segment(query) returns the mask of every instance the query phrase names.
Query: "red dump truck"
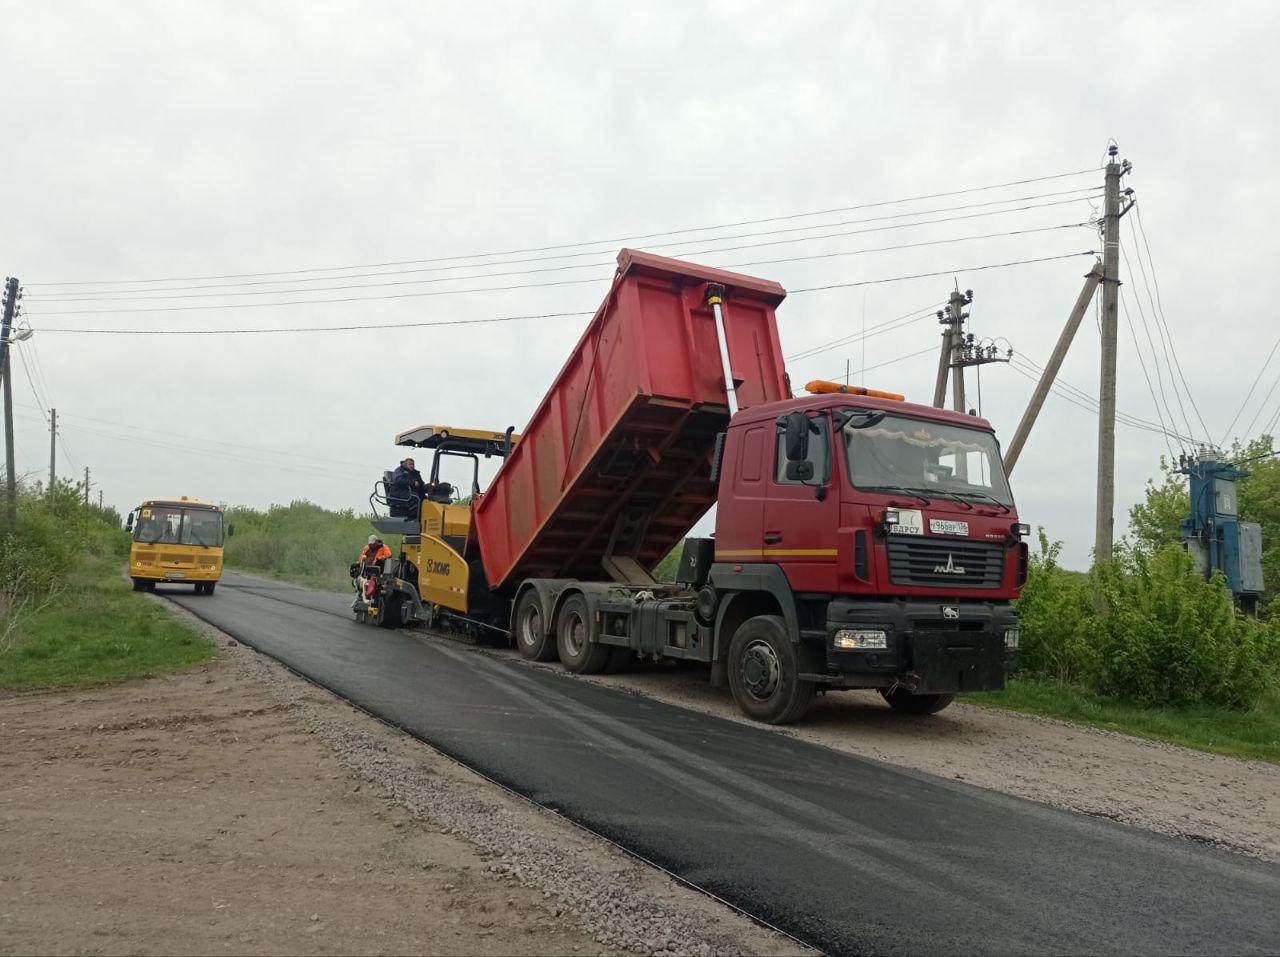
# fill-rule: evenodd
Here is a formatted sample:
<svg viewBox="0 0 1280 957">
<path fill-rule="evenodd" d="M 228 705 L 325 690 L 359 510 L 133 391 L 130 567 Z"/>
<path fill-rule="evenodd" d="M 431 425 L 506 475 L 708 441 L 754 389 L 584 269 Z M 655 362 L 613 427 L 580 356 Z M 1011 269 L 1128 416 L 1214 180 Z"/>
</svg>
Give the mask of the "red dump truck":
<svg viewBox="0 0 1280 957">
<path fill-rule="evenodd" d="M 905 402 L 901 396 L 816 381 L 793 399 L 783 363 L 774 312 L 786 293 L 777 283 L 624 249 L 609 293 L 521 435 L 424 425 L 400 434 L 396 441 L 432 457 L 425 494 L 381 487 L 374 501 L 400 505 L 399 515 L 374 521 L 381 531 L 405 535 L 402 554 L 387 562 L 371 598 L 356 603 L 356 613 L 385 625 L 445 619 L 509 635 L 526 659 L 559 660 L 572 672 L 592 673 L 634 656 L 705 663 L 748 716 L 775 724 L 797 720 L 821 689 L 878 688 L 892 707 L 912 714 L 938 711 L 959 691 L 999 689 L 1016 662 L 1018 631 L 1013 603 L 1026 577 L 1027 549 L 991 426 L 981 418 Z M 471 469 L 471 502 L 441 480 L 441 467 L 452 455 Z M 658 582 L 651 571 L 683 540 L 676 582 Z M 479 457 L 505 457 L 487 491 L 478 489 Z M 717 505 L 713 537 L 685 537 L 713 505 Z"/>
</svg>

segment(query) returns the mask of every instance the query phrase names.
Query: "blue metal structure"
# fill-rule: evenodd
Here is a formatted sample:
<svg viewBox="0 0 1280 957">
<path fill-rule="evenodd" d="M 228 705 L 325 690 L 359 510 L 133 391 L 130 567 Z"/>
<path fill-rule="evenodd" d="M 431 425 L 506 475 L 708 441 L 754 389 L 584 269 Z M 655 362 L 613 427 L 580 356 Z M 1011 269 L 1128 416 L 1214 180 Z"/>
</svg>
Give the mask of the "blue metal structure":
<svg viewBox="0 0 1280 957">
<path fill-rule="evenodd" d="M 1228 587 L 1246 610 L 1251 610 L 1263 589 L 1261 541 L 1261 528 L 1257 523 L 1239 522 L 1236 482 L 1250 474 L 1231 463 L 1219 461 L 1217 451 L 1204 450 L 1195 457 L 1182 460 L 1179 471 L 1189 477 L 1191 516 L 1180 523 L 1184 549 L 1191 554 L 1197 568 L 1207 578 L 1220 571 L 1224 574 Z"/>
</svg>

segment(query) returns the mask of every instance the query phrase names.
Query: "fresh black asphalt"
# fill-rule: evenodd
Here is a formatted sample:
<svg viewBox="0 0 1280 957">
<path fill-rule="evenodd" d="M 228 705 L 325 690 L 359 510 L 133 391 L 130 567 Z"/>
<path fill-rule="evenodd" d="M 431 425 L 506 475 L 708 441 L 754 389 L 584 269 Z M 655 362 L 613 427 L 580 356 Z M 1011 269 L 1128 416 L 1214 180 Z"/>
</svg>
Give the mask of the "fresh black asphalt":
<svg viewBox="0 0 1280 957">
<path fill-rule="evenodd" d="M 162 586 L 163 593 L 204 620 L 485 774 L 830 953 L 1276 953 L 1280 946 L 1280 866 L 828 750 L 772 731 L 708 716 L 413 632 L 385 631 L 353 621 L 346 597 L 228 573 L 212 598 Z"/>
</svg>

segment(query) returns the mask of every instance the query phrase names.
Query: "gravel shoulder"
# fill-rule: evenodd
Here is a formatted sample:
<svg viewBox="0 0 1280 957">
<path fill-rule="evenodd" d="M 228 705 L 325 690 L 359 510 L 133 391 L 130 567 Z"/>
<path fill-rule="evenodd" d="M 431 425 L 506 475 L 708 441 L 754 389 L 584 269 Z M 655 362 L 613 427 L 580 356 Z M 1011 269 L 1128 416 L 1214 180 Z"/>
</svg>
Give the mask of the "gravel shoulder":
<svg viewBox="0 0 1280 957">
<path fill-rule="evenodd" d="M 1053 719 L 956 703 L 937 715 L 916 718 L 892 712 L 875 692 L 839 692 L 822 695 L 804 723 L 775 731 L 841 751 L 931 773 L 1070 810 L 1106 817 L 1123 823 L 1229 849 L 1265 860 L 1280 861 L 1280 766 L 1220 756 Z M 642 665 L 627 673 L 579 678 L 747 724 L 725 690 L 710 688 L 704 671 Z M 559 669 L 560 665 L 523 662 L 528 666 Z M 520 659 L 513 651 L 488 652 Z"/>
<path fill-rule="evenodd" d="M 225 658 L 188 672 L 98 688 L 0 695 L 0 847 L 0 953 L 507 954 L 683 953 L 696 955 L 805 953 L 800 947 L 551 814 L 482 779 L 412 738 L 375 721 L 274 663 L 202 626 L 225 650 Z"/>
</svg>

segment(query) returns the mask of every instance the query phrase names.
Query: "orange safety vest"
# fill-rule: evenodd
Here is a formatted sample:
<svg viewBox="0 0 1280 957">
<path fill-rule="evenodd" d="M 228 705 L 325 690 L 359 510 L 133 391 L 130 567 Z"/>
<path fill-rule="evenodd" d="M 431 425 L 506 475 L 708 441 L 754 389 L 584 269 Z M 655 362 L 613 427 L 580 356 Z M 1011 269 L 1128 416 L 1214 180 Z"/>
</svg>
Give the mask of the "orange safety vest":
<svg viewBox="0 0 1280 957">
<path fill-rule="evenodd" d="M 359 561 L 362 563 L 377 562 L 391 557 L 392 553 L 389 547 L 383 542 L 375 555 L 370 556 L 369 552 L 373 545 L 366 545 L 361 554 Z"/>
</svg>

